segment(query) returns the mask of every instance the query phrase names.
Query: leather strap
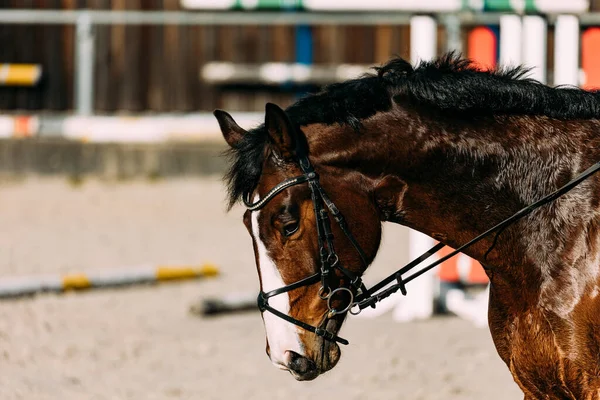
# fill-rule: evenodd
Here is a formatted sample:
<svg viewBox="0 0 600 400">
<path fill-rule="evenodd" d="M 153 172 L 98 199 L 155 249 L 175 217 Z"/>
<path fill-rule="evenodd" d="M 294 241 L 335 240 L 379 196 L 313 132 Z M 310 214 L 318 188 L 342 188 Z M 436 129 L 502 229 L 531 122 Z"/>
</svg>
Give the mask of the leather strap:
<svg viewBox="0 0 600 400">
<path fill-rule="evenodd" d="M 496 233 L 492 246 L 486 253 L 485 258 L 489 254 L 503 230 L 518 220 L 528 215 L 540 207 L 551 202 L 569 191 L 600 169 L 599 161 L 559 189 L 517 212 L 440 259 L 424 267 L 406 278 L 402 276 L 443 248 L 445 244 L 439 243 L 408 264 L 373 286 L 371 289 L 367 289 L 358 276 L 342 266 L 333 244 L 333 236 L 327 211 L 331 213 L 345 235 L 356 250 L 365 266 L 367 266 L 366 257 L 359 244 L 351 233 L 343 216 L 321 187 L 316 174 L 307 156 L 299 156 L 299 163 L 304 174 L 285 180 L 269 191 L 265 197 L 254 203 L 250 202 L 250 193 L 244 197 L 244 203 L 250 211 L 259 210 L 281 191 L 298 184 L 308 182 L 316 218 L 321 267 L 319 272 L 301 280 L 266 293 L 260 292 L 258 298 L 258 304 L 261 311 L 268 311 L 289 322 L 326 339 L 345 344 L 349 342 L 320 327 L 326 324 L 327 316 L 318 328 L 289 316 L 271 307 L 267 302 L 270 297 L 321 281 L 321 289 L 328 289 L 330 270 L 335 268 L 348 278 L 354 291 L 359 292 L 351 308 L 358 307 L 358 312 L 367 307 L 375 307 L 377 303 L 399 290 L 405 295 L 407 294 L 405 285 L 440 264 L 492 234 Z M 394 285 L 384 289 L 384 287 L 395 280 Z"/>
<path fill-rule="evenodd" d="M 277 185 L 273 188 L 261 199 L 254 203 L 252 203 L 250 197 L 252 193 L 247 193 L 243 198 L 244 204 L 248 210 L 253 211 L 259 210 L 265 206 L 271 199 L 284 190 L 292 186 L 308 181 L 311 177 L 307 175 L 300 175 L 295 177 L 287 179 Z"/>
<path fill-rule="evenodd" d="M 261 291 L 258 296 L 257 302 L 260 310 L 263 312 L 268 311 L 282 319 L 293 324 L 324 338 L 324 339 L 337 342 L 346 345 L 350 344 L 347 340 L 340 337 L 330 332 L 323 328 L 319 327 L 315 327 L 289 316 L 283 313 L 278 310 L 271 307 L 268 303 L 268 298 L 265 297 L 265 293 Z"/>
<path fill-rule="evenodd" d="M 441 243 L 433 247 L 418 258 L 386 278 L 372 288 L 370 292 L 375 292 L 394 280 L 397 280 L 397 283 L 382 291 L 369 296 L 361 297 L 359 296 L 355 306 L 361 310 L 369 306 L 373 306 L 396 291 L 401 290 L 404 295 L 406 295 L 405 285 L 438 265 L 442 263 L 494 233 L 496 233 L 492 246 L 488 250 L 485 255 L 485 259 L 496 244 L 499 235 L 510 225 L 530 214 L 537 209 L 555 200 L 571 190 L 583 181 L 600 170 L 600 162 L 597 162 L 563 186 L 530 205 L 525 207 L 514 214 L 456 249 L 450 253 L 416 272 L 406 278 L 402 278 L 402 274 L 407 272 L 445 246 Z"/>
</svg>

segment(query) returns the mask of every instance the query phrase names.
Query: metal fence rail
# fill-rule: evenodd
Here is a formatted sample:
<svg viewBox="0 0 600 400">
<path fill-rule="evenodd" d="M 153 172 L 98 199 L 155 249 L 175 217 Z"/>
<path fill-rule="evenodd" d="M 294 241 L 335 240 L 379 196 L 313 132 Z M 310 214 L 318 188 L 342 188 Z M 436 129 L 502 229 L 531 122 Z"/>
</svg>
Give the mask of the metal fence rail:
<svg viewBox="0 0 600 400">
<path fill-rule="evenodd" d="M 68 10 L 42 10 L 9 9 L 0 11 L 0 23 L 9 24 L 80 24 L 82 18 L 87 18 L 92 25 L 190 25 L 203 26 L 280 25 L 379 25 L 408 24 L 413 14 L 388 12 L 282 12 L 240 12 L 236 11 L 220 12 L 145 11 Z M 480 12 L 463 11 L 454 13 L 429 13 L 442 22 L 447 16 L 452 16 L 463 26 L 476 25 L 497 24 L 501 16 L 507 14 L 496 12 Z M 600 25 L 600 12 L 591 12 L 578 15 L 582 26 Z M 547 14 L 548 24 L 555 24 L 557 15 Z"/>
</svg>

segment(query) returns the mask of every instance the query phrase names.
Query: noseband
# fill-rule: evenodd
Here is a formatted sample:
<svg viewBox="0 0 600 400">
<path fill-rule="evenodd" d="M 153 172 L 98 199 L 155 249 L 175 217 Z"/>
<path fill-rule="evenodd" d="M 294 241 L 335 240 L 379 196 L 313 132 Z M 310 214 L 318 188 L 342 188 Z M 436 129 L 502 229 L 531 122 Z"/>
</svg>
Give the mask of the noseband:
<svg viewBox="0 0 600 400">
<path fill-rule="evenodd" d="M 350 231 L 343 216 L 320 185 L 319 178 L 306 155 L 299 155 L 299 164 L 303 174 L 283 181 L 270 190 L 263 198 L 253 203 L 250 200 L 250 193 L 245 194 L 243 201 L 249 211 L 260 210 L 279 193 L 290 187 L 307 182 L 311 191 L 311 197 L 316 218 L 317 235 L 320 257 L 320 271 L 301 280 L 265 293 L 261 290 L 258 296 L 258 306 L 261 312 L 268 311 L 282 319 L 328 340 L 347 345 L 348 341 L 326 330 L 327 321 L 334 316 L 348 312 L 355 316 L 368 306 L 375 308 L 376 304 L 399 290 L 403 295 L 407 294 L 405 285 L 428 271 L 495 232 L 493 243 L 484 256 L 485 259 L 495 245 L 499 235 L 510 225 L 528 215 L 538 208 L 555 200 L 575 187 L 600 169 L 599 161 L 560 188 L 532 204 L 520 210 L 508 218 L 446 255 L 404 278 L 403 275 L 446 246 L 440 242 L 399 270 L 382 280 L 371 288 L 367 289 L 360 277 L 342 265 L 334 247 L 329 215 L 330 213 L 359 255 L 365 268 L 368 266 L 366 255 Z M 327 301 L 328 311 L 322 323 L 317 327 L 294 318 L 270 306 L 268 302 L 269 298 L 288 292 L 301 287 L 313 285 L 319 281 L 321 284 L 318 294 L 322 300 Z M 329 284 L 333 270 L 338 270 L 348 281 L 350 287 L 340 286 L 332 290 Z M 335 308 L 331 302 L 338 293 L 347 293 L 350 299 L 345 307 Z M 394 285 L 383 288 L 395 281 Z"/>
</svg>

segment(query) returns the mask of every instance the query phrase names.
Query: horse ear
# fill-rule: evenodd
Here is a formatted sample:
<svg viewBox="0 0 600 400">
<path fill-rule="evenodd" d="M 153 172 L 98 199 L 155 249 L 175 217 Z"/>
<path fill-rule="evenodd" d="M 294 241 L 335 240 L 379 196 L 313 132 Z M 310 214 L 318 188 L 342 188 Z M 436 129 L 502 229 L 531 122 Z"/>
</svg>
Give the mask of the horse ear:
<svg viewBox="0 0 600 400">
<path fill-rule="evenodd" d="M 292 158 L 295 152 L 296 136 L 295 128 L 284 111 L 278 106 L 272 103 L 267 103 L 266 105 L 265 126 L 277 155 L 286 160 L 288 160 Z"/>
<path fill-rule="evenodd" d="M 224 138 L 229 145 L 229 146 L 234 147 L 241 141 L 243 137 L 247 132 L 236 123 L 230 114 L 222 110 L 217 109 L 212 113 L 217 119 Z"/>
</svg>

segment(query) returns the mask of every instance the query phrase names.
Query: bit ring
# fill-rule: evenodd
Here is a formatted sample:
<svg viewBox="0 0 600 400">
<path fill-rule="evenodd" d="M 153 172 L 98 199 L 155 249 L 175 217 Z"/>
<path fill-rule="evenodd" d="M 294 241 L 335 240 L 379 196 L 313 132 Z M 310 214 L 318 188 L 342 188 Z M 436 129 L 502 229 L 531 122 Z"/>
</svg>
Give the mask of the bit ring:
<svg viewBox="0 0 600 400">
<path fill-rule="evenodd" d="M 354 296 L 353 292 L 349 289 L 344 287 L 340 287 L 332 291 L 329 295 L 327 299 L 327 305 L 330 311 L 329 316 L 333 316 L 337 314 L 341 314 L 347 312 L 351 309 L 354 304 Z M 333 295 L 337 292 L 342 292 L 344 291 L 348 292 L 350 296 L 350 300 L 347 306 L 341 310 L 337 310 L 332 307 L 331 302 Z"/>
</svg>

